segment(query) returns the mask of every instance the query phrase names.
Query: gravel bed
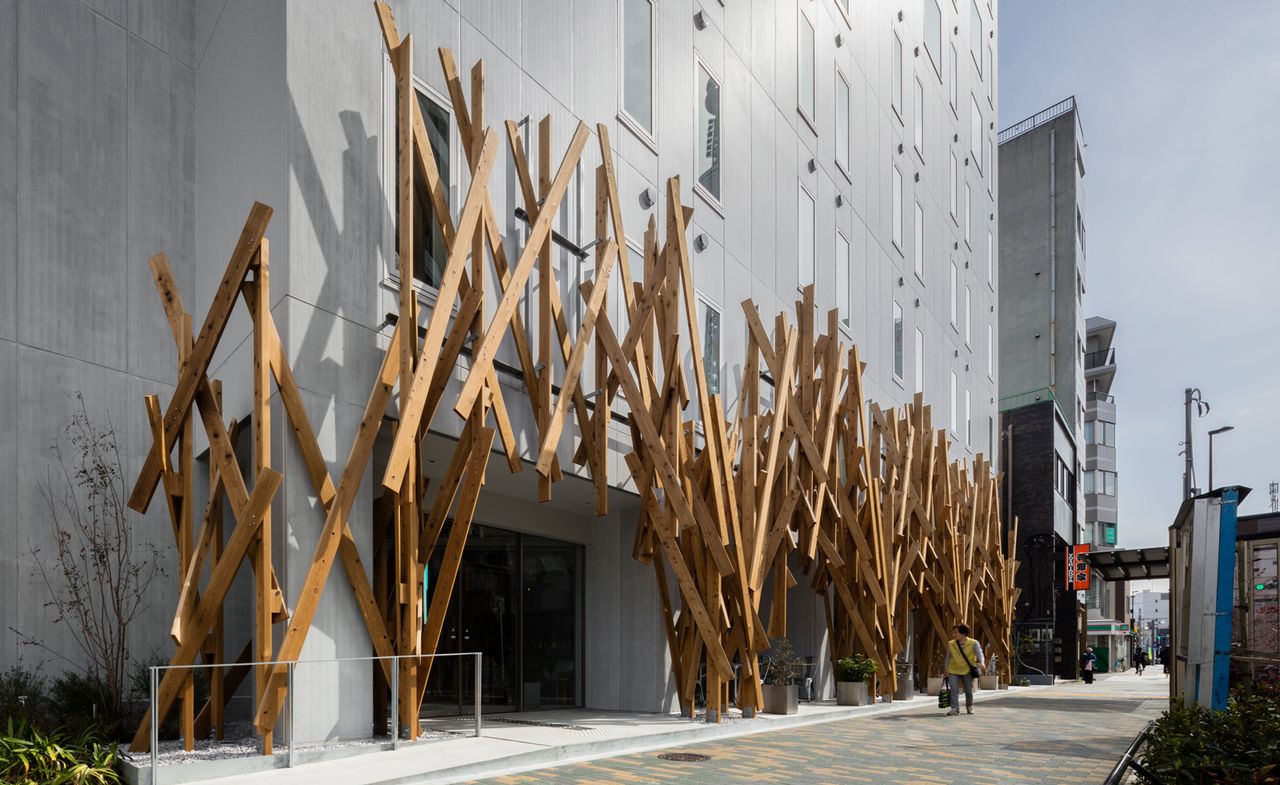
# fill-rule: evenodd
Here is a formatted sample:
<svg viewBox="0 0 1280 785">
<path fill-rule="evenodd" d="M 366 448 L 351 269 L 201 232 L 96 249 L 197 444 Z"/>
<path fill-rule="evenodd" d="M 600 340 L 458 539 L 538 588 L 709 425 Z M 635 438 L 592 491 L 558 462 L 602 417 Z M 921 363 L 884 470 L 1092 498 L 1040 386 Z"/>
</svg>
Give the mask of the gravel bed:
<svg viewBox="0 0 1280 785">
<path fill-rule="evenodd" d="M 261 743 L 251 722 L 232 722 L 226 724 L 224 740 L 209 739 L 197 740 L 193 751 L 184 751 L 181 740 L 161 740 L 157 747 L 157 764 L 162 765 L 178 765 L 200 762 L 260 756 L 261 752 Z M 364 747 L 372 748 L 391 742 L 390 736 L 350 739 L 300 745 L 300 749 L 352 749 Z M 471 735 L 447 731 L 424 728 L 416 743 L 425 743 Z M 133 753 L 122 748 L 121 753 L 136 765 L 150 765 L 150 752 Z M 288 744 L 276 744 L 276 752 L 287 750 Z"/>
</svg>

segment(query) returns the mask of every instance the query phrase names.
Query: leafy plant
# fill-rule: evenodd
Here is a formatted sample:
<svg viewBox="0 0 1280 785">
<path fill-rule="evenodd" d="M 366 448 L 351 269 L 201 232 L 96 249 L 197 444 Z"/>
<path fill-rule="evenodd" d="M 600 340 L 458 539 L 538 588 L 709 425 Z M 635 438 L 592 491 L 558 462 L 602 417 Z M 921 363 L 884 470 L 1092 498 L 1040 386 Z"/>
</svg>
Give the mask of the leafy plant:
<svg viewBox="0 0 1280 785">
<path fill-rule="evenodd" d="M 786 637 L 774 638 L 770 656 L 766 660 L 766 683 L 776 685 L 791 685 L 797 683 L 804 671 L 805 663 L 803 659 L 797 656 L 792 645 Z"/>
<path fill-rule="evenodd" d="M 1030 679 L 1020 676 L 1015 676 L 1011 682 L 1012 686 L 1026 687 L 1031 685 Z"/>
<path fill-rule="evenodd" d="M 851 657 L 841 658 L 835 662 L 838 682 L 868 682 L 873 675 L 879 670 L 876 662 L 860 653 L 854 653 Z"/>
<path fill-rule="evenodd" d="M 114 744 L 103 744 L 93 731 L 85 731 L 73 736 L 61 731 L 46 734 L 22 719 L 11 719 L 6 724 L 6 731 L 0 739 L 0 781 L 27 784 L 46 783 L 53 785 L 118 785 L 121 780 L 115 768 L 118 756 L 118 747 Z"/>
<path fill-rule="evenodd" d="M 48 707 L 46 679 L 38 669 L 32 670 L 26 669 L 21 660 L 0 675 L 0 724 L 6 723 L 12 718 L 25 720 L 30 723 L 39 725 L 46 720 Z"/>
<path fill-rule="evenodd" d="M 1220 785 L 1273 785 L 1280 782 L 1280 745 L 1275 744 L 1280 735 L 1280 705 L 1271 694 L 1233 695 L 1225 710 L 1215 712 L 1175 699 L 1167 712 L 1158 719 L 1146 746 L 1142 763 L 1165 783 L 1212 783 Z"/>
</svg>

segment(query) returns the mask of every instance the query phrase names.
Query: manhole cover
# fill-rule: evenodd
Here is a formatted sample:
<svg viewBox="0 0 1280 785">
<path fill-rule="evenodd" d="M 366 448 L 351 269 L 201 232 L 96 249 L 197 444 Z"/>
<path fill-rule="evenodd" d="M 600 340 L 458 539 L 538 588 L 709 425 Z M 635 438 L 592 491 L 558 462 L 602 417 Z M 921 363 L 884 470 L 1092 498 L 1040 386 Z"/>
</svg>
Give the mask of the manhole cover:
<svg viewBox="0 0 1280 785">
<path fill-rule="evenodd" d="M 711 759 L 709 755 L 693 753 L 665 753 L 658 756 L 660 759 L 677 762 L 703 762 Z"/>
</svg>

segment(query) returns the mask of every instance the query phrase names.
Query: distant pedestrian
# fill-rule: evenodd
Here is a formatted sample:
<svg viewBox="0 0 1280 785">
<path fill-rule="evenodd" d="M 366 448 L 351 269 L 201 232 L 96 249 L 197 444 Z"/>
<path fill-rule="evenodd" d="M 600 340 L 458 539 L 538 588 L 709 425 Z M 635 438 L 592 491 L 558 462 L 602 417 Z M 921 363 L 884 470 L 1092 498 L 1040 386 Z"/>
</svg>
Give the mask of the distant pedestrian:
<svg viewBox="0 0 1280 785">
<path fill-rule="evenodd" d="M 982 648 L 977 641 L 969 637 L 969 627 L 964 624 L 958 624 L 953 627 L 952 640 L 947 643 L 943 666 L 943 676 L 946 680 L 951 694 L 951 706 L 947 716 L 959 714 L 959 695 L 962 689 L 965 695 L 967 714 L 973 714 L 973 690 L 974 680 L 985 670 L 985 660 Z"/>
<path fill-rule="evenodd" d="M 1091 646 L 1087 646 L 1080 659 L 1080 663 L 1083 679 L 1085 684 L 1092 684 L 1094 681 L 1094 670 L 1096 662 L 1096 657 Z"/>
<path fill-rule="evenodd" d="M 1141 676 L 1142 675 L 1147 664 L 1147 653 L 1143 650 L 1139 650 L 1135 655 L 1134 659 L 1137 675 Z"/>
<path fill-rule="evenodd" d="M 1168 676 L 1171 657 L 1170 647 L 1166 645 L 1160 649 L 1159 656 L 1163 669 L 1164 675 Z"/>
</svg>

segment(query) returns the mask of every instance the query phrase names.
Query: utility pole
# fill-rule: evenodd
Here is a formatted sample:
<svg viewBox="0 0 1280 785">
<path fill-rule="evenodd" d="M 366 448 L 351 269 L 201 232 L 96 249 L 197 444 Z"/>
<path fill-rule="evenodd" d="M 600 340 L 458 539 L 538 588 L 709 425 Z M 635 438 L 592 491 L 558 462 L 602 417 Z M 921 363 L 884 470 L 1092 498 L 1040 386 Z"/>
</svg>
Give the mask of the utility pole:
<svg viewBox="0 0 1280 785">
<path fill-rule="evenodd" d="M 1195 403 L 1199 417 L 1204 417 L 1210 410 L 1209 404 L 1203 401 L 1199 388 L 1185 388 L 1185 399 L 1184 403 L 1185 415 L 1185 435 L 1183 455 L 1185 456 L 1184 479 L 1184 499 L 1193 497 L 1193 476 L 1194 472 L 1192 430 L 1192 405 Z"/>
</svg>

